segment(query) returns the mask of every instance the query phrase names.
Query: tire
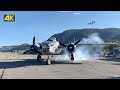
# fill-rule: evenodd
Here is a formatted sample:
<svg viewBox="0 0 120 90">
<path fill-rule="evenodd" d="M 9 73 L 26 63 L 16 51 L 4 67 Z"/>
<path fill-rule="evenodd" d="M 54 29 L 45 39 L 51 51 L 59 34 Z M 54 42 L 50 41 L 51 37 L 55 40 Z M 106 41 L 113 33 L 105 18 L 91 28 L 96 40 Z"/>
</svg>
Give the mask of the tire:
<svg viewBox="0 0 120 90">
<path fill-rule="evenodd" d="M 41 59 L 41 55 L 38 55 L 37 57 L 37 61 L 40 61 Z"/>
<path fill-rule="evenodd" d="M 53 57 L 53 55 L 50 56 Z"/>
<path fill-rule="evenodd" d="M 51 64 L 51 60 L 49 58 L 46 62 L 47 65 L 50 65 Z"/>
<path fill-rule="evenodd" d="M 72 53 L 71 58 L 71 60 L 74 61 L 74 57 Z"/>
</svg>

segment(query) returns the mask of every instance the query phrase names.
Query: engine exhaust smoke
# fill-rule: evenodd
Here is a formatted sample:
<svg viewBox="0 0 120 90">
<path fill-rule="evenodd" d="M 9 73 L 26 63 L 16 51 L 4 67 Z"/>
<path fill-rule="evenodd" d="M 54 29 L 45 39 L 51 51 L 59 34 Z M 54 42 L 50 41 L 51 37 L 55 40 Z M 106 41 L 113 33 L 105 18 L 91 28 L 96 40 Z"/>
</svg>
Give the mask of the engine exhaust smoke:
<svg viewBox="0 0 120 90">
<path fill-rule="evenodd" d="M 88 60 L 90 60 L 90 58 L 96 54 L 98 52 L 100 52 L 103 47 L 104 46 L 98 45 L 88 45 L 82 46 L 81 44 L 81 47 L 77 47 L 75 52 L 73 53 L 74 57 L 74 61 L 72 62 L 80 62 Z M 94 33 L 90 35 L 86 38 L 83 38 L 80 43 L 85 44 L 100 44 L 105 42 L 100 38 L 98 33 Z M 68 53 L 65 49 L 64 52 L 64 56 L 58 59 L 64 59 L 65 60 L 70 61 L 68 54 Z M 58 58 L 57 56 L 56 58 L 57 60 Z"/>
</svg>

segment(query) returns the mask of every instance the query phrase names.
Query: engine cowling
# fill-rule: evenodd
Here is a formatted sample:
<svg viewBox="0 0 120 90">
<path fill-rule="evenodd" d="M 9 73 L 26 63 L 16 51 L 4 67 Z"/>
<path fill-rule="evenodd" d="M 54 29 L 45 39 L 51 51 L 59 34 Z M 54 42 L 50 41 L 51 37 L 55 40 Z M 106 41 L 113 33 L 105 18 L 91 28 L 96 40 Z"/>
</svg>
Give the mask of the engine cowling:
<svg viewBox="0 0 120 90">
<path fill-rule="evenodd" d="M 67 47 L 67 51 L 71 53 L 74 53 L 76 48 L 77 47 L 73 44 L 69 44 Z"/>
<path fill-rule="evenodd" d="M 30 47 L 30 50 L 33 52 L 38 52 L 38 51 L 40 47 L 40 45 L 36 43 Z"/>
</svg>

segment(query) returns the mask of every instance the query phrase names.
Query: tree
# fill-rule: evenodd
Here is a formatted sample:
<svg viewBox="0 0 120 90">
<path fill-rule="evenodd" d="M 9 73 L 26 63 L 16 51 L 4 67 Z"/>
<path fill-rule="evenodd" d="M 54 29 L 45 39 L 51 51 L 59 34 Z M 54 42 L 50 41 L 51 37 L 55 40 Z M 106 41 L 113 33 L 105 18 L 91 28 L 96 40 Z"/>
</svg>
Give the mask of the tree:
<svg viewBox="0 0 120 90">
<path fill-rule="evenodd" d="M 104 46 L 103 50 L 108 51 L 113 51 L 113 48 L 120 47 L 120 44 L 111 45 L 113 44 L 105 46 Z"/>
</svg>

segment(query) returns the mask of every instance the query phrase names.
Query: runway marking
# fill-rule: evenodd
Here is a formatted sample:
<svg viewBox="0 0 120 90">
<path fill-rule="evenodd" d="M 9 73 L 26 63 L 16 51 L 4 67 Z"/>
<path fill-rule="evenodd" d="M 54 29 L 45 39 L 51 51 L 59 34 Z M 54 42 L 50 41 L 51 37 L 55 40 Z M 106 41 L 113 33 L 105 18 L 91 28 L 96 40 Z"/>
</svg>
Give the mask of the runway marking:
<svg viewBox="0 0 120 90">
<path fill-rule="evenodd" d="M 4 68 L 0 77 L 0 79 L 2 79 L 4 75 L 5 69 L 7 68 Z"/>
</svg>

